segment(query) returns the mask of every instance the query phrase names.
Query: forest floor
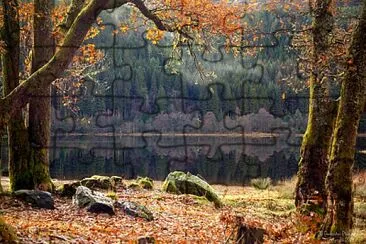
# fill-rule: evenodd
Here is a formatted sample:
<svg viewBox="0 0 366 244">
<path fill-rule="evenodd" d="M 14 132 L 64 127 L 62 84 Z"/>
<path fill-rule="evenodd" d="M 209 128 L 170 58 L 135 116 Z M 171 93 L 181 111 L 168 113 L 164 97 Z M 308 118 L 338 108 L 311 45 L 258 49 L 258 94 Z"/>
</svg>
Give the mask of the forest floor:
<svg viewBox="0 0 366 244">
<path fill-rule="evenodd" d="M 162 182 L 154 182 L 154 190 L 117 190 L 117 199 L 124 201 L 135 201 L 148 207 L 154 213 L 154 220 L 149 222 L 142 219 L 130 217 L 121 211 L 113 216 L 102 214 L 91 214 L 72 205 L 71 199 L 54 196 L 56 209 L 52 210 L 35 209 L 9 196 L 2 196 L 0 200 L 1 214 L 7 223 L 13 226 L 16 230 L 21 243 L 136 243 L 139 237 L 144 236 L 154 237 L 157 243 L 234 243 L 238 220 L 246 225 L 265 229 L 265 243 L 316 243 L 312 229 L 317 224 L 308 218 L 301 217 L 296 213 L 292 194 L 295 184 L 295 178 L 287 181 L 282 181 L 264 191 L 250 186 L 233 186 L 213 185 L 214 189 L 219 193 L 226 206 L 217 210 L 213 204 L 203 198 L 190 195 L 173 195 L 160 191 Z M 360 197 L 356 196 L 355 207 L 355 226 L 352 236 L 352 243 L 366 243 L 366 183 L 360 177 L 355 179 L 359 187 Z M 3 187 L 8 186 L 8 179 L 3 177 Z M 366 178 L 366 173 L 361 176 Z"/>
</svg>

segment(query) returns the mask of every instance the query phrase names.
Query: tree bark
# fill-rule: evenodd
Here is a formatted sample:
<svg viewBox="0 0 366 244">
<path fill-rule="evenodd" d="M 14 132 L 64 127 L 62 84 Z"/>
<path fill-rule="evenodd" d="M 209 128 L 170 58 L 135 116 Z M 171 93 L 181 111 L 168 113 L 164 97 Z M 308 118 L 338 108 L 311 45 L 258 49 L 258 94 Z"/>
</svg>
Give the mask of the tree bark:
<svg viewBox="0 0 366 244">
<path fill-rule="evenodd" d="M 49 84 L 36 96 L 30 98 L 29 107 L 29 126 L 28 130 L 29 134 L 30 152 L 29 158 L 31 166 L 33 164 L 33 179 L 36 188 L 48 191 L 52 191 L 53 186 L 49 172 L 49 149 L 50 141 L 51 119 L 51 88 Z M 32 65 L 31 73 L 34 73 L 51 59 L 54 54 L 55 48 L 55 41 L 52 33 L 53 29 L 51 16 L 54 5 L 53 1 L 45 0 L 34 0 L 33 34 Z"/>
<path fill-rule="evenodd" d="M 28 135 L 22 109 L 19 109 L 13 112 L 11 121 L 9 121 L 8 126 L 9 165 L 9 170 L 10 186 L 11 190 L 34 188 L 31 169 L 28 159 L 29 146 L 28 141 Z M 4 25 L 1 31 L 2 38 L 5 42 L 6 45 L 4 53 L 2 55 L 3 90 L 5 96 L 11 93 L 19 84 L 19 78 L 20 30 L 18 15 L 17 13 L 18 5 L 16 0 L 4 0 L 3 5 Z"/>
<path fill-rule="evenodd" d="M 328 63 L 329 51 L 331 44 L 331 34 L 333 30 L 334 22 L 334 17 L 331 9 L 333 4 L 333 0 L 325 0 L 323 1 L 315 1 L 315 5 L 313 11 L 314 17 L 312 29 L 313 50 L 312 51 L 312 71 L 310 79 L 310 89 L 309 110 L 308 125 L 303 140 L 301 150 L 301 157 L 299 162 L 298 179 L 296 187 L 296 193 L 295 204 L 300 210 L 305 206 L 309 206 L 313 210 L 324 212 L 326 200 L 325 179 L 328 166 L 328 158 L 336 114 L 336 102 L 329 96 L 327 70 L 329 70 Z"/>
<path fill-rule="evenodd" d="M 329 169 L 326 180 L 327 193 L 328 197 L 327 206 L 327 214 L 323 224 L 321 234 L 326 237 L 328 236 L 339 239 L 343 242 L 349 242 L 352 226 L 353 203 L 352 192 L 352 170 L 354 162 L 355 148 L 358 128 L 360 119 L 365 103 L 366 77 L 366 0 L 363 0 L 363 9 L 359 23 L 353 34 L 353 39 L 348 54 L 348 64 L 346 73 L 342 84 L 340 104 L 338 110 L 334 134 L 334 139 L 332 144 Z"/>
</svg>

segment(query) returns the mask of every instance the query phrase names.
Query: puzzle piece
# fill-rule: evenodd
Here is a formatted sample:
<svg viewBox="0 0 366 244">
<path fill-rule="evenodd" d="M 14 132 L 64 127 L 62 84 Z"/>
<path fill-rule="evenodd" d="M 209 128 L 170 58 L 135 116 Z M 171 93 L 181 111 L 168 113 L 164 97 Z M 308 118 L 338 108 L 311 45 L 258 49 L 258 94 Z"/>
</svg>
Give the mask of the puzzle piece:
<svg viewBox="0 0 366 244">
<path fill-rule="evenodd" d="M 189 164 L 193 171 L 193 163 L 203 158 L 211 163 L 226 159 L 234 147 L 246 147 L 250 142 L 244 142 L 242 136 L 245 131 L 245 126 L 229 127 L 224 126 L 224 117 L 228 114 L 232 114 L 239 107 L 241 115 L 249 114 L 254 110 L 250 106 L 260 100 L 270 108 L 274 102 L 271 96 L 248 96 L 247 92 L 253 83 L 262 84 L 265 67 L 256 59 L 240 58 L 236 61 L 232 59 L 225 59 L 226 54 L 220 45 L 217 53 L 211 54 L 204 50 L 199 56 L 200 61 L 205 65 L 205 69 L 211 65 L 220 64 L 227 62 L 227 67 L 231 66 L 231 73 L 237 74 L 236 80 L 239 85 L 234 89 L 229 84 L 218 79 L 207 82 L 200 86 L 206 87 L 198 94 L 192 93 L 199 82 L 195 81 L 199 74 L 183 72 L 179 70 L 175 73 L 167 70 L 167 66 L 171 61 L 178 62 L 183 60 L 172 58 L 168 58 L 157 60 L 155 72 L 160 73 L 161 81 L 154 78 L 150 73 L 142 75 L 138 70 L 139 65 L 138 60 L 134 61 L 129 57 L 140 55 L 143 49 L 146 54 L 146 58 L 150 60 L 153 46 L 147 42 L 144 33 L 138 32 L 136 38 L 138 45 L 130 46 L 124 45 L 123 38 L 113 36 L 113 47 L 106 45 L 97 47 L 109 53 L 112 58 L 113 74 L 112 81 L 109 89 L 101 93 L 96 91 L 96 82 L 91 81 L 88 95 L 95 100 L 106 100 L 108 105 L 104 111 L 96 111 L 92 125 L 105 130 L 112 135 L 112 143 L 108 142 L 101 147 L 91 145 L 81 150 L 90 156 L 81 156 L 92 161 L 92 157 L 102 157 L 105 151 L 117 167 L 131 167 L 130 171 L 136 171 L 136 162 L 140 163 L 146 158 L 151 158 L 155 155 L 167 157 L 169 169 L 185 167 L 181 162 Z M 168 111 L 167 116 L 172 113 L 181 114 L 183 118 L 197 110 L 202 113 L 210 111 L 215 106 L 221 106 L 220 123 L 224 131 L 236 132 L 238 141 L 232 142 L 231 138 L 226 141 L 219 140 L 213 142 L 205 138 L 200 142 L 187 135 L 191 132 L 205 132 L 209 119 L 203 119 L 200 123 L 201 127 L 197 127 L 197 118 L 182 120 L 178 131 L 167 131 L 159 123 L 164 115 L 164 111 Z M 152 128 L 140 129 L 133 142 L 127 139 L 125 133 L 137 133 L 133 128 L 127 129 L 136 116 L 149 120 L 156 121 Z M 277 45 L 277 37 L 273 33 L 261 36 L 253 45 L 257 48 Z M 141 80 L 146 81 L 146 89 L 153 95 L 144 96 L 137 93 L 136 83 Z M 156 90 L 160 88 L 164 82 L 176 85 L 174 90 L 169 91 L 165 89 L 165 96 L 160 94 L 156 95 Z M 155 46 L 162 51 L 162 55 L 171 49 L 173 45 L 168 42 Z M 180 132 L 183 136 L 177 140 L 170 137 L 167 133 L 175 133 Z M 108 31 L 116 30 L 115 22 L 105 24 Z M 234 161 L 239 162 L 244 150 L 233 150 L 238 151 Z M 264 143 L 253 139 L 253 147 Z M 178 48 L 183 52 L 188 50 L 184 45 Z M 241 48 L 255 48 L 247 45 Z M 242 71 L 242 75 L 238 75 L 238 70 Z M 155 133 L 155 138 L 150 135 Z M 186 66 L 182 69 L 190 68 Z M 171 155 L 171 151 L 176 151 Z"/>
<path fill-rule="evenodd" d="M 241 36 L 236 44 L 226 45 L 226 40 L 220 40 L 209 48 L 210 44 L 189 46 L 185 43 L 174 46 L 172 35 L 166 35 L 162 41 L 153 46 L 146 38 L 145 25 L 124 36 L 111 34 L 118 30 L 125 11 L 121 9 L 103 13 L 103 30 L 99 37 L 87 42 L 95 44 L 97 49 L 103 51 L 106 56 L 98 75 L 84 78 L 85 82 L 79 94 L 74 95 L 81 110 L 74 113 L 66 113 L 64 108 L 56 107 L 53 111 L 53 134 L 51 147 L 51 173 L 57 177 L 78 178 L 95 174 L 120 174 L 129 177 L 148 175 L 156 179 L 163 179 L 172 170 L 182 170 L 201 175 L 210 182 L 243 184 L 252 178 L 265 177 L 281 178 L 286 176 L 283 172 L 296 172 L 300 135 L 306 124 L 308 97 L 306 93 L 300 95 L 292 94 L 281 97 L 287 90 L 277 83 L 289 74 L 296 76 L 300 80 L 306 79 L 295 59 L 277 50 L 292 46 L 291 36 L 285 32 L 278 16 L 262 15 L 244 15 L 241 21 L 251 24 L 259 22 L 264 18 L 268 20 L 256 29 L 239 28 L 235 31 Z M 285 60 L 286 65 L 292 62 L 293 70 L 283 70 L 272 60 Z M 237 57 L 225 49 L 240 51 Z M 61 95 L 52 94 L 52 99 L 59 99 Z M 194 50 L 195 55 L 189 55 L 190 48 Z M 169 55 L 174 51 L 176 55 Z"/>
</svg>

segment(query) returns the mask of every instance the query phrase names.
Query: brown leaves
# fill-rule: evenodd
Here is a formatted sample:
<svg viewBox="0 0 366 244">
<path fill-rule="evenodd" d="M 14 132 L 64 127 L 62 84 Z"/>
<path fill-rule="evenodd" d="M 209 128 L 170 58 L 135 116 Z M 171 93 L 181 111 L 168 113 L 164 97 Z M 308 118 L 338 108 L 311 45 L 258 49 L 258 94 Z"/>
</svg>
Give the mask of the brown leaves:
<svg viewBox="0 0 366 244">
<path fill-rule="evenodd" d="M 71 200 L 56 199 L 56 205 L 57 209 L 53 211 L 48 211 L 35 209 L 25 206 L 20 206 L 13 208 L 4 215 L 7 222 L 15 227 L 20 235 L 22 241 L 27 243 L 39 241 L 43 241 L 47 242 L 51 241 L 60 242 L 64 239 L 72 243 L 113 243 L 121 241 L 126 242 L 136 241 L 138 237 L 144 235 L 152 236 L 157 240 L 164 243 L 185 243 L 190 242 L 211 241 L 218 242 L 224 239 L 223 230 L 224 229 L 218 218 L 219 212 L 210 204 L 204 205 L 194 204 L 195 200 L 189 196 L 177 196 L 163 193 L 156 191 L 152 192 L 144 191 L 140 192 L 124 191 L 119 196 L 120 200 L 130 200 L 135 201 L 147 206 L 154 214 L 156 220 L 149 222 L 128 216 L 121 211 L 112 217 L 101 215 L 94 215 L 78 209 L 71 205 Z M 7 199 L 6 202 L 12 201 L 11 199 Z"/>
<path fill-rule="evenodd" d="M 23 242 L 30 243 L 34 242 L 81 243 L 96 243 L 135 242 L 139 236 L 147 236 L 154 237 L 158 243 L 220 243 L 234 239 L 235 229 L 238 224 L 265 229 L 265 243 L 314 243 L 314 235 L 312 227 L 315 220 L 293 213 L 282 216 L 260 212 L 264 209 L 258 206 L 267 206 L 269 201 L 273 202 L 277 195 L 274 191 L 268 191 L 268 195 L 247 187 L 234 187 L 214 186 L 220 192 L 226 192 L 225 199 L 235 199 L 236 206 L 227 206 L 218 211 L 210 202 L 202 202 L 199 198 L 189 195 L 172 195 L 157 190 L 153 191 L 136 191 L 119 189 L 117 193 L 119 201 L 134 201 L 144 205 L 154 213 L 154 221 L 148 222 L 142 219 L 129 216 L 120 211 L 114 216 L 90 214 L 73 206 L 70 199 L 55 198 L 56 210 L 40 210 L 31 208 L 10 198 L 4 198 L 0 200 L 0 204 L 4 209 L 4 217 L 7 222 L 15 227 Z M 162 184 L 156 181 L 157 185 Z M 241 200 L 244 204 L 240 205 Z"/>
</svg>

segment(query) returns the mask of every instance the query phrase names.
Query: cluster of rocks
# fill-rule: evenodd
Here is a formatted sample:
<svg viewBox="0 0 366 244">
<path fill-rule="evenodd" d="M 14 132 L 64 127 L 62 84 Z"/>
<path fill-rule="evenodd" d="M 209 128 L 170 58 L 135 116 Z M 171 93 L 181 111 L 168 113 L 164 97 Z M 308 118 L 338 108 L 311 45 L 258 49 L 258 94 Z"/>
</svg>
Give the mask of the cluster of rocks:
<svg viewBox="0 0 366 244">
<path fill-rule="evenodd" d="M 133 189 L 137 190 L 141 189 L 152 190 L 154 188 L 154 184 L 152 179 L 148 177 L 137 177 L 137 179 L 128 186 L 129 189 Z"/>
<path fill-rule="evenodd" d="M 115 214 L 117 209 L 120 209 L 130 216 L 142 218 L 148 221 L 153 221 L 153 215 L 146 207 L 134 202 L 124 201 L 125 202 L 119 201 L 114 201 L 110 198 L 105 196 L 102 192 L 94 191 L 84 186 L 77 187 L 75 195 L 73 197 L 73 204 L 81 208 L 86 208 L 87 212 L 98 213 L 106 213 L 111 215 Z"/>
<path fill-rule="evenodd" d="M 80 208 L 85 208 L 88 212 L 97 213 L 105 213 L 110 215 L 114 215 L 118 208 L 130 216 L 146 219 L 148 222 L 153 220 L 153 214 L 145 207 L 135 202 L 114 200 L 96 189 L 113 190 L 119 187 L 126 188 L 121 177 L 115 176 L 110 177 L 106 176 L 100 176 L 96 175 L 82 180 L 64 184 L 57 189 L 57 193 L 65 197 L 72 197 L 72 203 Z M 169 193 L 178 194 L 190 194 L 204 197 L 208 200 L 214 203 L 215 207 L 220 207 L 223 205 L 220 199 L 211 186 L 203 179 L 197 176 L 179 171 L 176 171 L 169 174 L 163 183 L 162 190 Z M 29 203 L 34 207 L 49 209 L 55 208 L 53 199 L 51 193 L 37 190 L 20 190 L 13 193 L 16 197 Z M 153 180 L 147 177 L 138 177 L 135 182 L 131 183 L 127 188 L 134 189 L 153 189 L 154 185 Z"/>
<path fill-rule="evenodd" d="M 99 189 L 110 190 L 114 190 L 119 187 L 123 188 L 127 188 L 126 187 L 123 182 L 122 177 L 117 176 L 107 177 L 109 176 L 104 176 L 94 175 L 94 176 L 87 178 L 85 178 L 80 181 L 76 181 L 69 183 L 64 184 L 57 188 L 56 191 L 59 194 L 63 197 L 71 197 L 75 195 L 77 187 L 82 186 L 88 187 L 89 188 L 93 190 Z"/>
</svg>

